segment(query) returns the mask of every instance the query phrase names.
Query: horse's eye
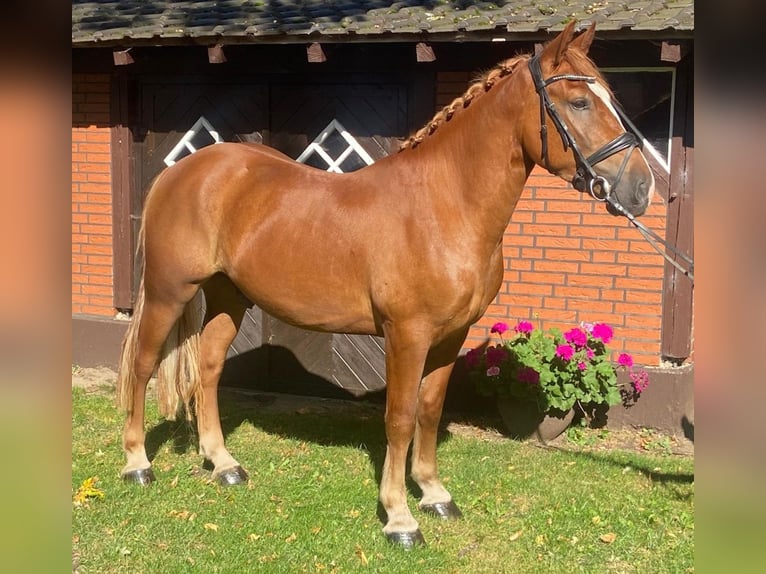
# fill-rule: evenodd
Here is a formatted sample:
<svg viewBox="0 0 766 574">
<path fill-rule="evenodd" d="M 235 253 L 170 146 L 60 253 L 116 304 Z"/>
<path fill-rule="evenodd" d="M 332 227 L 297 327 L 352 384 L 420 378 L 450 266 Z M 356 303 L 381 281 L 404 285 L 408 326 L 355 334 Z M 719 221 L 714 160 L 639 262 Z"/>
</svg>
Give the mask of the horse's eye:
<svg viewBox="0 0 766 574">
<path fill-rule="evenodd" d="M 575 110 L 583 110 L 588 109 L 590 105 L 589 101 L 586 98 L 582 97 L 571 101 L 570 106 Z"/>
</svg>

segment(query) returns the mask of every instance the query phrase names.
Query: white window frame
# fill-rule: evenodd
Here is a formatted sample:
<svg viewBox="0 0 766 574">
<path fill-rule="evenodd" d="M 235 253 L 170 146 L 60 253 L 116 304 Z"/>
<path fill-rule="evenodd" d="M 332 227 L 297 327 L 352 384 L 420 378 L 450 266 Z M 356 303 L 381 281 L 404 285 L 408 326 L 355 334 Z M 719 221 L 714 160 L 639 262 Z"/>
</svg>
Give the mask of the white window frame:
<svg viewBox="0 0 766 574">
<path fill-rule="evenodd" d="M 671 93 L 669 126 L 667 151 L 667 159 L 663 158 L 662 154 L 646 139 L 643 140 L 644 150 L 649 152 L 667 174 L 670 174 L 670 162 L 672 155 L 672 144 L 675 109 L 677 71 L 675 67 L 666 66 L 662 67 L 602 67 L 599 71 L 613 73 L 633 73 L 637 72 L 666 73 L 670 72 L 671 76 Z"/>
<path fill-rule="evenodd" d="M 198 150 L 192 145 L 191 141 L 203 128 L 211 135 L 214 140 L 214 144 L 222 143 L 223 141 L 218 132 L 207 119 L 202 115 L 167 155 L 163 161 L 169 167 L 178 161 L 178 156 L 183 149 L 188 150 L 191 154 L 195 153 Z"/>
<path fill-rule="evenodd" d="M 343 162 L 352 152 L 356 152 L 367 165 L 371 165 L 375 161 L 346 129 L 339 121 L 333 119 L 306 148 L 296 160 L 301 163 L 305 163 L 311 155 L 315 153 L 319 155 L 329 166 L 325 171 L 337 173 L 345 173 L 339 168 Z M 349 145 L 334 161 L 321 146 L 333 131 L 337 131 Z"/>
</svg>

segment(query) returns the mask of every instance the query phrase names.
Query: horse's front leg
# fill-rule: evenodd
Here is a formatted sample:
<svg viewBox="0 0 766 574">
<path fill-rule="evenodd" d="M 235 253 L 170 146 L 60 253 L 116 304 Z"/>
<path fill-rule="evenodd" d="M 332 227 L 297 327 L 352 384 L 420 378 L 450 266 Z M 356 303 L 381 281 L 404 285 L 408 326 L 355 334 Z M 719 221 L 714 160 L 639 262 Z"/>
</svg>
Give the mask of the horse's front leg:
<svg viewBox="0 0 766 574">
<path fill-rule="evenodd" d="M 419 527 L 408 506 L 405 482 L 407 453 L 415 431 L 418 388 L 423 372 L 429 342 L 404 328 L 390 326 L 385 329 L 387 392 L 385 420 L 387 448 L 380 486 L 380 501 L 387 514 L 387 521 L 382 531 L 390 541 L 408 548 L 425 542 Z"/>
<path fill-rule="evenodd" d="M 247 473 L 225 447 L 224 438 L 221 426 L 218 402 L 218 386 L 229 346 L 235 338 L 245 312 L 245 307 L 238 302 L 236 291 L 230 282 L 214 278 L 204 289 L 207 303 L 206 317 L 200 340 L 200 365 L 202 384 L 202 391 L 197 407 L 197 420 L 200 454 L 213 464 L 212 478 L 225 485 L 233 485 L 246 483 L 248 479 Z"/>
<path fill-rule="evenodd" d="M 412 453 L 412 476 L 421 489 L 422 497 L 419 505 L 420 509 L 446 519 L 458 518 L 463 515 L 439 479 L 437 464 L 437 434 L 447 388 L 457 352 L 465 337 L 460 335 L 456 348 L 452 343 L 446 348 L 434 349 L 429 355 L 426 369 L 433 369 L 424 378 L 419 391 L 416 428 Z"/>
</svg>

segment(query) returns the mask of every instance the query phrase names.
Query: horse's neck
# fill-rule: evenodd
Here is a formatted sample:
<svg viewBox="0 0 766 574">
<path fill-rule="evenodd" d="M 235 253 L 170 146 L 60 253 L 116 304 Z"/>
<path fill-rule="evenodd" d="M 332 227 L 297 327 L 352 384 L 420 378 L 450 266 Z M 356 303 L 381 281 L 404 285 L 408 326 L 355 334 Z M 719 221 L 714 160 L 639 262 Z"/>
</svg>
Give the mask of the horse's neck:
<svg viewBox="0 0 766 574">
<path fill-rule="evenodd" d="M 533 165 L 525 155 L 522 144 L 522 128 L 519 86 L 511 84 L 512 77 L 507 79 L 475 100 L 469 108 L 462 110 L 449 121 L 443 124 L 419 146 L 413 150 L 405 150 L 402 154 L 412 153 L 412 159 L 420 164 L 425 173 L 435 174 L 440 185 L 427 186 L 435 202 L 449 202 L 463 211 L 465 217 L 475 217 L 477 225 L 488 234 L 488 239 L 500 238 L 510 219 Z"/>
</svg>

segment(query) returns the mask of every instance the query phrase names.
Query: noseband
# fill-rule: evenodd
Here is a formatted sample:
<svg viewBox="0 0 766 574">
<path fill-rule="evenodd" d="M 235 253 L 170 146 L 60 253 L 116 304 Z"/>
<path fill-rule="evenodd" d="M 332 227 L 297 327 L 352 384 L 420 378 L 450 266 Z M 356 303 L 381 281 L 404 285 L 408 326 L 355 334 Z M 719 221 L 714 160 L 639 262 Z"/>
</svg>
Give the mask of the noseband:
<svg viewBox="0 0 766 574">
<path fill-rule="evenodd" d="M 610 194 L 612 188 L 616 186 L 622 176 L 633 151 L 642 147 L 642 139 L 636 136 L 636 128 L 617 104 L 615 108 L 621 118 L 631 130 L 624 132 L 586 158 L 581 151 L 558 112 L 546 89 L 547 86 L 560 80 L 596 82 L 596 77 L 571 74 L 556 75 L 543 80 L 539 54 L 531 58 L 528 65 L 536 90 L 540 97 L 540 108 L 542 156 L 545 167 L 549 170 L 547 126 L 545 115 L 548 114 L 562 139 L 564 151 L 571 147 L 574 155 L 577 168 L 572 183 L 577 187 L 576 182 L 583 182 L 586 190 L 597 200 L 606 201 Z M 602 176 L 597 175 L 592 166 L 628 148 L 630 148 L 624 159 L 613 184 L 611 184 Z"/>
</svg>

